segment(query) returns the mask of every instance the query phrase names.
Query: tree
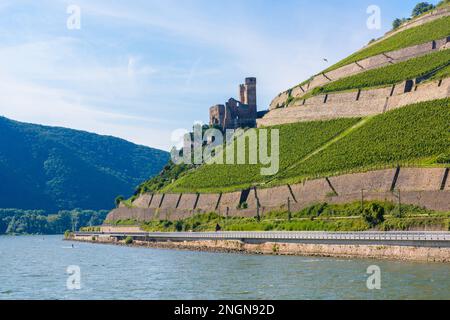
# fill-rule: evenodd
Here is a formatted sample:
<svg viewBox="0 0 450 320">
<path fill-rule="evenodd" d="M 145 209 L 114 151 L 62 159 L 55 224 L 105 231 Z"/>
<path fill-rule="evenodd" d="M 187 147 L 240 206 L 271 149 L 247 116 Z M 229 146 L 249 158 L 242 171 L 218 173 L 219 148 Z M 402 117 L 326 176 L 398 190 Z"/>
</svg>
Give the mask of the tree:
<svg viewBox="0 0 450 320">
<path fill-rule="evenodd" d="M 115 203 L 116 207 L 119 207 L 120 203 L 126 199 L 121 195 L 119 197 L 118 195 L 115 199 Z"/>
<path fill-rule="evenodd" d="M 402 25 L 403 21 L 403 19 L 400 19 L 398 18 L 394 20 L 393 23 L 393 29 L 396 29 Z"/>
<path fill-rule="evenodd" d="M 372 227 L 374 227 L 383 222 L 384 222 L 384 217 L 385 211 L 383 207 L 378 204 L 374 203 L 371 203 L 371 204 L 365 207 L 362 214 L 364 220 Z"/>
<path fill-rule="evenodd" d="M 437 6 L 438 7 L 445 5 L 450 3 L 450 0 L 443 0 L 439 2 Z"/>
<path fill-rule="evenodd" d="M 424 13 L 434 9 L 435 7 L 434 5 L 427 2 L 420 2 L 422 3 L 418 3 L 413 10 L 412 15 L 412 17 L 415 17 L 420 15 Z"/>
</svg>

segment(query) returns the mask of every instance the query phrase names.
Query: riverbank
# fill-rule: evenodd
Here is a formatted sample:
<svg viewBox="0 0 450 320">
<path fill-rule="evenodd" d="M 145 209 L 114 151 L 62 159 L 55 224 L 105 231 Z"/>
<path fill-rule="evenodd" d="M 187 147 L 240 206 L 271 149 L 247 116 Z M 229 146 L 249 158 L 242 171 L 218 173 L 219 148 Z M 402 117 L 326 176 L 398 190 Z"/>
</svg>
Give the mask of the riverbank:
<svg viewBox="0 0 450 320">
<path fill-rule="evenodd" d="M 203 240 L 181 241 L 150 241 L 125 239 L 121 240 L 117 238 L 106 235 L 100 236 L 71 236 L 67 240 L 103 244 L 108 244 L 149 248 L 196 251 L 269 255 L 276 255 L 322 257 L 348 258 L 390 260 L 441 263 L 450 263 L 450 248 L 432 247 L 424 247 L 384 245 L 351 245 L 290 243 L 276 242 L 250 243 L 242 241 L 232 240 Z"/>
</svg>

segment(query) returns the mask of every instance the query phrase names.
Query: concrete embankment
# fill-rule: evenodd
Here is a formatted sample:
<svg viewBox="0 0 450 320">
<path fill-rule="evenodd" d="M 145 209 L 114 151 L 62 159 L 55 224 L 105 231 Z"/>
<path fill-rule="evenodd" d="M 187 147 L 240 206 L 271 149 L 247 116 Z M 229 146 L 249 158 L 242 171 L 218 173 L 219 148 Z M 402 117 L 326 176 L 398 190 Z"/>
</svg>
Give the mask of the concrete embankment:
<svg viewBox="0 0 450 320">
<path fill-rule="evenodd" d="M 425 242 L 416 242 L 421 245 L 414 245 L 410 242 L 392 241 L 390 245 L 383 241 L 374 240 L 365 242 L 357 241 L 337 242 L 330 241 L 326 243 L 319 240 L 308 241 L 304 240 L 303 242 L 283 240 L 284 239 L 270 241 L 268 240 L 252 241 L 248 239 L 235 240 L 231 239 L 224 240 L 207 238 L 203 239 L 193 238 L 189 240 L 185 239 L 155 238 L 140 235 L 134 238 L 132 242 L 127 244 L 124 236 L 110 235 L 106 234 L 88 235 L 75 234 L 70 240 L 103 244 L 127 245 L 139 247 L 182 250 L 216 252 L 274 255 L 287 255 L 333 257 L 348 258 L 378 259 L 408 261 L 429 262 L 450 263 L 450 243 L 433 241 Z"/>
</svg>

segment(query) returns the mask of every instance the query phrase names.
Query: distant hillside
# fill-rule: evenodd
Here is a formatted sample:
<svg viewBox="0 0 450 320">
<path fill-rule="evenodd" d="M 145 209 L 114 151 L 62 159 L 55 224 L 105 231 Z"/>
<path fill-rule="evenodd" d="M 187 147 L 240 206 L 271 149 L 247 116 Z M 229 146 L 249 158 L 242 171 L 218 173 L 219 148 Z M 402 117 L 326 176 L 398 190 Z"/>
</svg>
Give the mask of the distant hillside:
<svg viewBox="0 0 450 320">
<path fill-rule="evenodd" d="M 21 123 L 0 116 L 0 208 L 40 209 L 48 211 L 65 210 L 77 208 L 99 210 L 113 207 L 114 198 L 118 195 L 129 196 L 141 182 L 160 172 L 169 159 L 169 154 L 163 151 L 136 145 L 121 139 L 68 129 Z"/>
</svg>

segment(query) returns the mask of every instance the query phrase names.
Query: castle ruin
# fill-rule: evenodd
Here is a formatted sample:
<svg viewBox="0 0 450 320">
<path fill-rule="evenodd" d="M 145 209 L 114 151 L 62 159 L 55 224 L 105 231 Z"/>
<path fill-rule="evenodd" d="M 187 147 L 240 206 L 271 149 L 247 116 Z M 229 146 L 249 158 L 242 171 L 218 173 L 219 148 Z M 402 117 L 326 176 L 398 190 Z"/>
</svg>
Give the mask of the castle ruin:
<svg viewBox="0 0 450 320">
<path fill-rule="evenodd" d="M 240 101 L 239 101 L 231 97 L 225 105 L 216 105 L 210 108 L 210 125 L 215 126 L 223 130 L 229 129 L 246 128 L 252 128 L 256 127 L 257 111 L 256 82 L 256 78 L 245 78 L 245 84 L 239 85 L 239 95 Z"/>
</svg>

